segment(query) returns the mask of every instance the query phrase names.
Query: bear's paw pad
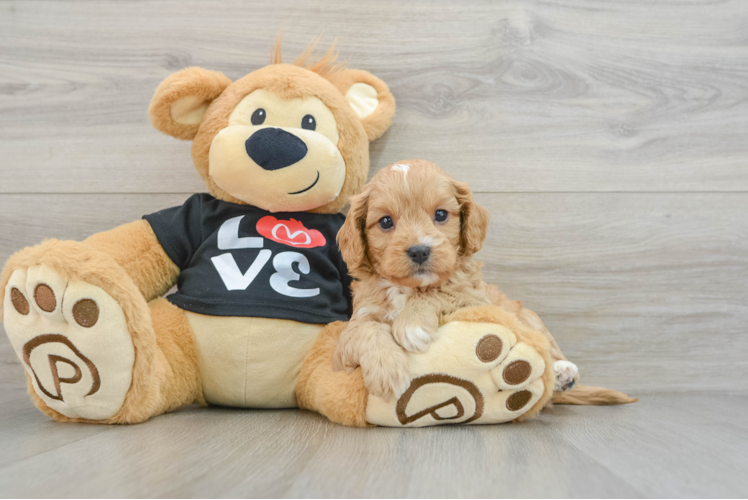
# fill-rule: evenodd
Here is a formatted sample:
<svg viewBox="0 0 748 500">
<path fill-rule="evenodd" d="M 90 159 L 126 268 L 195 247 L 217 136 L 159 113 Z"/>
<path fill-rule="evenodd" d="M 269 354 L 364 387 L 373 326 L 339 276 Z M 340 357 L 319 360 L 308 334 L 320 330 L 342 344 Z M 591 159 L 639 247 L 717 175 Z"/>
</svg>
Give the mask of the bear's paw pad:
<svg viewBox="0 0 748 500">
<path fill-rule="evenodd" d="M 70 418 L 99 420 L 111 417 L 120 409 L 131 384 L 135 353 L 123 310 L 114 299 L 100 288 L 82 281 L 69 281 L 48 266 L 35 266 L 13 271 L 6 287 L 3 308 L 5 329 L 15 351 L 30 378 L 35 393 L 52 409 Z"/>
<path fill-rule="evenodd" d="M 531 345 L 517 340 L 516 334 L 498 324 L 455 321 L 441 326 L 427 352 L 409 354 L 411 381 L 405 392 L 398 398 L 383 399 L 370 395 L 367 406 L 367 422 L 385 426 L 420 426 L 459 423 L 463 424 L 500 423 L 514 420 L 530 410 L 543 395 L 545 388 L 541 378 L 546 368 L 543 358 Z"/>
</svg>

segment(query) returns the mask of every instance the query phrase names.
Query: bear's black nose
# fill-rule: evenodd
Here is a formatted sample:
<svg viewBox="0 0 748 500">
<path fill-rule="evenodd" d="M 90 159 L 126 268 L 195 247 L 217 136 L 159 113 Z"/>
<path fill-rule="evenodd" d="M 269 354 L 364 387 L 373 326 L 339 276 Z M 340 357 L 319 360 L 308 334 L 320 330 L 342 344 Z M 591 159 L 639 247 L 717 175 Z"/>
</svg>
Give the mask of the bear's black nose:
<svg viewBox="0 0 748 500">
<path fill-rule="evenodd" d="M 295 135 L 278 128 L 264 128 L 253 133 L 245 142 L 245 148 L 248 155 L 252 160 L 265 170 L 275 170 L 287 167 L 303 159 L 308 151 L 306 144 Z"/>
<path fill-rule="evenodd" d="M 430 248 L 427 246 L 413 246 L 408 249 L 407 253 L 409 257 L 413 262 L 417 264 L 421 264 L 427 260 L 428 260 L 430 253 Z"/>
</svg>

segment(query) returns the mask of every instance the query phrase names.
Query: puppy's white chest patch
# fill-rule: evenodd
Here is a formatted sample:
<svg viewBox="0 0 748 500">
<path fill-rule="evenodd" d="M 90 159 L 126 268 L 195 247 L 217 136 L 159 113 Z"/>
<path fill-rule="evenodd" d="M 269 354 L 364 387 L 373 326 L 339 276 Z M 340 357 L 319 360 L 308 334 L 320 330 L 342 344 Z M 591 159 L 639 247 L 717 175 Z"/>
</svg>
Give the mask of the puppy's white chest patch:
<svg viewBox="0 0 748 500">
<path fill-rule="evenodd" d="M 386 289 L 386 293 L 388 300 L 386 319 L 393 322 L 399 315 L 405 307 L 407 301 L 411 294 L 411 289 L 393 284 L 383 279 L 383 284 Z"/>
</svg>

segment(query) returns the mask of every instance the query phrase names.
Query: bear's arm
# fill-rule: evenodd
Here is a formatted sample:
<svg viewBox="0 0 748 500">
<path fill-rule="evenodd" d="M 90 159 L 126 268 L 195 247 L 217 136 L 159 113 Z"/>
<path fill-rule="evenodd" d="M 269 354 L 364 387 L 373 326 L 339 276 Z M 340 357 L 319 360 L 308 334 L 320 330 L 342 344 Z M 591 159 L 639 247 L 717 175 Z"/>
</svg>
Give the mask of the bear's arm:
<svg viewBox="0 0 748 500">
<path fill-rule="evenodd" d="M 140 220 L 128 223 L 107 231 L 95 234 L 85 240 L 84 243 L 106 253 L 115 259 L 131 278 L 147 301 L 161 296 L 176 284 L 180 271 L 179 267 L 171 260 L 161 245 L 150 225 L 146 220 Z"/>
</svg>

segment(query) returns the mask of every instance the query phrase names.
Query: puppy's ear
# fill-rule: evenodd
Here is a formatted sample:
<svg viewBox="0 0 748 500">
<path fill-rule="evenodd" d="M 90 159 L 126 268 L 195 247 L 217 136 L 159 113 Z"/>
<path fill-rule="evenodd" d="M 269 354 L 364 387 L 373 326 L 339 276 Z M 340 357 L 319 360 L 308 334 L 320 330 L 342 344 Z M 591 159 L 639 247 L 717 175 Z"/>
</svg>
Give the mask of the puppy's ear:
<svg viewBox="0 0 748 500">
<path fill-rule="evenodd" d="M 342 256 L 348 267 L 350 274 L 355 277 L 369 273 L 371 268 L 371 263 L 368 257 L 368 251 L 366 235 L 366 221 L 369 195 L 370 191 L 366 187 L 362 193 L 351 198 L 351 206 L 345 221 L 337 236 L 337 240 Z"/>
<path fill-rule="evenodd" d="M 469 256 L 479 251 L 482 247 L 486 237 L 490 217 L 488 211 L 484 208 L 475 203 L 472 193 L 468 185 L 462 182 L 453 181 L 453 186 L 455 190 L 455 195 L 460 205 L 461 226 L 460 251 L 461 255 Z"/>
<path fill-rule="evenodd" d="M 231 80 L 220 72 L 212 71 L 196 67 L 191 67 L 177 72 L 166 78 L 157 88 L 152 99 L 148 112 L 154 127 L 162 132 L 179 139 L 191 140 L 195 137 L 200 123 L 210 103 L 216 98 L 231 84 Z"/>
<path fill-rule="evenodd" d="M 347 69 L 332 73 L 328 78 L 346 98 L 354 111 L 360 119 L 370 142 L 382 136 L 391 125 L 396 106 L 394 98 L 388 87 L 383 81 L 372 74 L 363 70 Z"/>
</svg>

